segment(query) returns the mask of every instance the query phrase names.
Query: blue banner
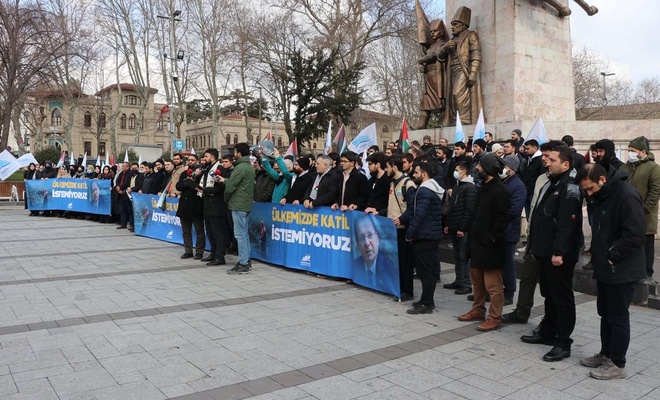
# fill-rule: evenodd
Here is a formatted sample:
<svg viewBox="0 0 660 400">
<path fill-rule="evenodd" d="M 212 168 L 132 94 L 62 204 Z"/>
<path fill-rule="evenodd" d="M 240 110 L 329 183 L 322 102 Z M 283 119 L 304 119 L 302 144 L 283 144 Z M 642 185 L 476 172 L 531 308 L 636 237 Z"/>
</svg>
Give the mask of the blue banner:
<svg viewBox="0 0 660 400">
<path fill-rule="evenodd" d="M 166 241 L 174 243 L 183 244 L 181 224 L 179 219 L 176 215 L 179 203 L 178 197 L 167 197 L 164 209 L 161 209 L 156 206 L 159 198 L 157 195 L 151 195 L 132 193 L 133 200 L 134 226 L 135 234 Z"/>
<path fill-rule="evenodd" d="M 91 214 L 111 215 L 111 195 L 110 180 L 57 178 L 44 180 L 26 180 L 26 193 L 29 211 L 36 211 L 57 210 L 79 212 Z"/>
<path fill-rule="evenodd" d="M 350 279 L 360 285 L 400 297 L 397 238 L 396 229 L 391 220 L 383 217 L 368 215 L 363 212 L 353 211 L 342 212 L 334 211 L 327 207 L 321 207 L 308 210 L 299 205 L 275 205 L 271 203 L 254 203 L 252 211 L 249 215 L 249 234 L 251 245 L 251 258 L 257 259 L 270 263 L 330 276 Z"/>
</svg>

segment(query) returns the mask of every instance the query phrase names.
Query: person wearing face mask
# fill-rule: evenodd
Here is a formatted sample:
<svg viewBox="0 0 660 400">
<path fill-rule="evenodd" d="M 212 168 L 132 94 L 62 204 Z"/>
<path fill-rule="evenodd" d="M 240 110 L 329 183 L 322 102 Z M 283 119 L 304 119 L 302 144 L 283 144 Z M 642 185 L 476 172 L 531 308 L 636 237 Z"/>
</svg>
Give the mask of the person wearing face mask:
<svg viewBox="0 0 660 400">
<path fill-rule="evenodd" d="M 510 202 L 510 196 L 500 178 L 504 165 L 503 160 L 491 153 L 482 156 L 477 167 L 477 171 L 484 184 L 479 188 L 475 205 L 475 210 L 470 232 L 470 273 L 474 291 L 474 302 L 470 311 L 458 317 L 459 321 L 482 321 L 477 329 L 481 331 L 488 331 L 499 329 L 502 323 L 502 310 L 504 302 L 502 272 L 505 261 L 505 233 Z M 486 311 L 485 305 L 487 294 L 491 301 L 485 323 Z"/>
<path fill-rule="evenodd" d="M 527 197 L 527 193 L 525 185 L 515 172 L 518 168 L 520 162 L 518 157 L 514 156 L 507 156 L 503 158 L 505 166 L 500 177 L 503 181 L 510 196 L 510 206 L 508 212 L 507 219 L 509 222 L 505 234 L 505 245 L 506 249 L 503 273 L 504 293 L 505 300 L 504 305 L 508 305 L 513 304 L 513 299 L 516 289 L 516 267 L 514 261 L 514 256 L 516 251 L 516 247 L 521 235 L 521 214 Z"/>
<path fill-rule="evenodd" d="M 645 238 L 646 276 L 645 282 L 651 284 L 656 284 L 653 278 L 654 270 L 654 239 L 657 232 L 658 224 L 658 202 L 660 199 L 660 167 L 655 162 L 654 154 L 650 152 L 648 139 L 643 136 L 639 136 L 631 141 L 628 148 L 628 162 L 619 168 L 620 170 L 628 174 L 627 182 L 635 188 L 641 195 L 644 207 L 644 213 L 646 224 Z"/>
<path fill-rule="evenodd" d="M 477 195 L 477 189 L 474 183 L 473 177 L 469 174 L 469 166 L 464 162 L 459 162 L 456 166 L 453 176 L 457 182 L 457 186 L 453 190 L 450 197 L 450 205 L 447 217 L 447 224 L 444 229 L 444 233 L 451 237 L 455 261 L 455 273 L 456 277 L 454 282 L 442 286 L 446 289 L 455 289 L 455 294 L 461 295 L 472 293 L 472 287 L 470 279 L 470 272 L 467 262 L 467 258 L 466 247 L 472 219 L 474 214 L 474 208 Z"/>
</svg>

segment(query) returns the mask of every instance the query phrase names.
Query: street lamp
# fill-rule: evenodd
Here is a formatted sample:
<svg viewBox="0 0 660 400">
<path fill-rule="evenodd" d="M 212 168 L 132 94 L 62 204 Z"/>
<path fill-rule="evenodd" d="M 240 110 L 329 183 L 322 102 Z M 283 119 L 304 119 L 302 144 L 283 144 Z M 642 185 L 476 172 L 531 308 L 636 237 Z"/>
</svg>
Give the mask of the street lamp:
<svg viewBox="0 0 660 400">
<path fill-rule="evenodd" d="M 606 81 L 606 77 L 615 75 L 615 73 L 611 73 L 601 72 L 602 77 L 603 81 L 603 99 L 602 116 L 602 120 L 604 120 L 604 113 L 605 107 L 607 100 Z"/>
<path fill-rule="evenodd" d="M 175 10 L 168 16 L 163 16 L 159 15 L 156 17 L 163 19 L 168 19 L 170 24 L 169 30 L 170 36 L 170 56 L 164 53 L 164 58 L 170 58 L 171 90 L 169 105 L 169 121 L 168 128 L 170 135 L 170 155 L 172 158 L 174 151 L 174 147 L 173 143 L 174 139 L 174 94 L 175 94 L 178 77 L 177 66 L 177 59 L 183 59 L 183 53 L 181 50 L 178 55 L 175 51 L 175 27 L 174 22 L 182 20 L 178 18 L 182 12 L 181 10 Z"/>
</svg>

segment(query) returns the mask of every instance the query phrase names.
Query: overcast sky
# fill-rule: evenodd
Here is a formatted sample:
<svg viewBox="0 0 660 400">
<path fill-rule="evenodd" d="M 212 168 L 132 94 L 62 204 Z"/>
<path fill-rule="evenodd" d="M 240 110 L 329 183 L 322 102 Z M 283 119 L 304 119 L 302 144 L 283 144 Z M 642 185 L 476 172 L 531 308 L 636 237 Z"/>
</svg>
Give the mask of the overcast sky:
<svg viewBox="0 0 660 400">
<path fill-rule="evenodd" d="M 571 29 L 573 44 L 579 47 L 586 46 L 610 61 L 611 71 L 616 73 L 618 78 L 636 81 L 660 75 L 660 46 L 657 41 L 660 36 L 660 1 L 656 0 L 589 0 L 589 3 L 598 7 L 599 11 L 596 15 L 590 17 L 571 0 Z"/>
</svg>

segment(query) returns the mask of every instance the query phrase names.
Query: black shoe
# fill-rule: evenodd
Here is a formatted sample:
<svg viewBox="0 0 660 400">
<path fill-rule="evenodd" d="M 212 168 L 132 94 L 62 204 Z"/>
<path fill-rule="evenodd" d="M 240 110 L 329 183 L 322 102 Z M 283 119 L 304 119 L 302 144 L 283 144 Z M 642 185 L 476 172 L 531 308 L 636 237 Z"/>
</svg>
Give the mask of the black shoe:
<svg viewBox="0 0 660 400">
<path fill-rule="evenodd" d="M 205 262 L 213 261 L 215 258 L 215 256 L 214 255 L 210 255 L 206 257 L 200 259 L 200 261 Z"/>
<path fill-rule="evenodd" d="M 413 308 L 426 307 L 426 306 L 421 304 L 418 302 L 415 302 L 411 303 L 411 304 Z M 432 306 L 433 309 L 435 309 L 435 306 Z"/>
<path fill-rule="evenodd" d="M 554 345 L 555 342 L 554 339 L 550 339 L 542 336 L 543 335 L 537 334 L 533 334 L 535 335 L 524 335 L 521 337 L 521 341 L 531 344 L 535 344 Z"/>
<path fill-rule="evenodd" d="M 541 323 L 539 323 L 533 330 L 533 334 L 536 335 L 540 333 L 541 329 Z"/>
<path fill-rule="evenodd" d="M 467 294 L 472 293 L 472 288 L 468 287 L 459 286 L 455 291 L 454 293 L 458 295 L 463 295 Z"/>
<path fill-rule="evenodd" d="M 529 321 L 527 320 L 529 319 L 520 317 L 516 310 L 512 312 L 507 314 L 502 315 L 502 323 L 507 324 L 525 324 Z"/>
<path fill-rule="evenodd" d="M 437 275 L 435 275 L 435 279 L 436 283 L 440 283 L 441 282 L 441 278 L 439 274 Z"/>
<path fill-rule="evenodd" d="M 459 284 L 456 282 L 452 282 L 454 283 L 445 284 L 444 283 L 443 288 L 448 289 L 458 289 L 462 287 L 463 286 Z"/>
<path fill-rule="evenodd" d="M 203 254 L 197 254 L 192 258 L 195 260 L 199 260 L 203 259 Z"/>
<path fill-rule="evenodd" d="M 513 304 L 513 300 L 511 299 L 505 299 L 504 303 L 502 304 L 505 306 L 511 305 Z"/>
<path fill-rule="evenodd" d="M 185 253 L 179 258 L 184 259 L 192 258 L 193 256 L 193 254 L 191 253 Z"/>
<path fill-rule="evenodd" d="M 433 311 L 434 307 L 431 307 L 423 305 L 419 305 L 418 307 L 414 307 L 405 311 L 409 314 L 415 315 L 420 314 L 428 314 L 433 313 Z"/>
<path fill-rule="evenodd" d="M 207 266 L 213 266 L 222 265 L 226 265 L 226 262 L 224 258 L 220 258 L 222 259 L 215 259 L 212 261 L 206 263 Z"/>
<path fill-rule="evenodd" d="M 402 293 L 400 299 L 395 297 L 393 300 L 397 302 L 399 301 L 403 302 L 412 300 L 414 298 L 413 295 L 406 293 Z"/>
<path fill-rule="evenodd" d="M 235 267 L 228 271 L 226 272 L 231 275 L 245 274 L 249 273 L 250 267 L 249 263 L 245 265 L 239 264 L 239 265 Z"/>
<path fill-rule="evenodd" d="M 555 362 L 560 361 L 566 358 L 569 358 L 571 353 L 570 350 L 565 350 L 558 346 L 554 346 L 551 351 L 547 353 L 543 356 L 543 361 L 550 362 Z"/>
<path fill-rule="evenodd" d="M 470 301 L 474 302 L 475 298 L 474 295 L 470 295 L 466 298 Z M 490 296 L 488 295 L 487 294 L 485 302 L 486 300 L 486 302 L 490 302 Z M 471 290 L 470 291 L 471 293 Z"/>
<path fill-rule="evenodd" d="M 116 228 L 117 229 L 127 229 L 127 226 L 125 225 L 121 225 Z"/>
</svg>

